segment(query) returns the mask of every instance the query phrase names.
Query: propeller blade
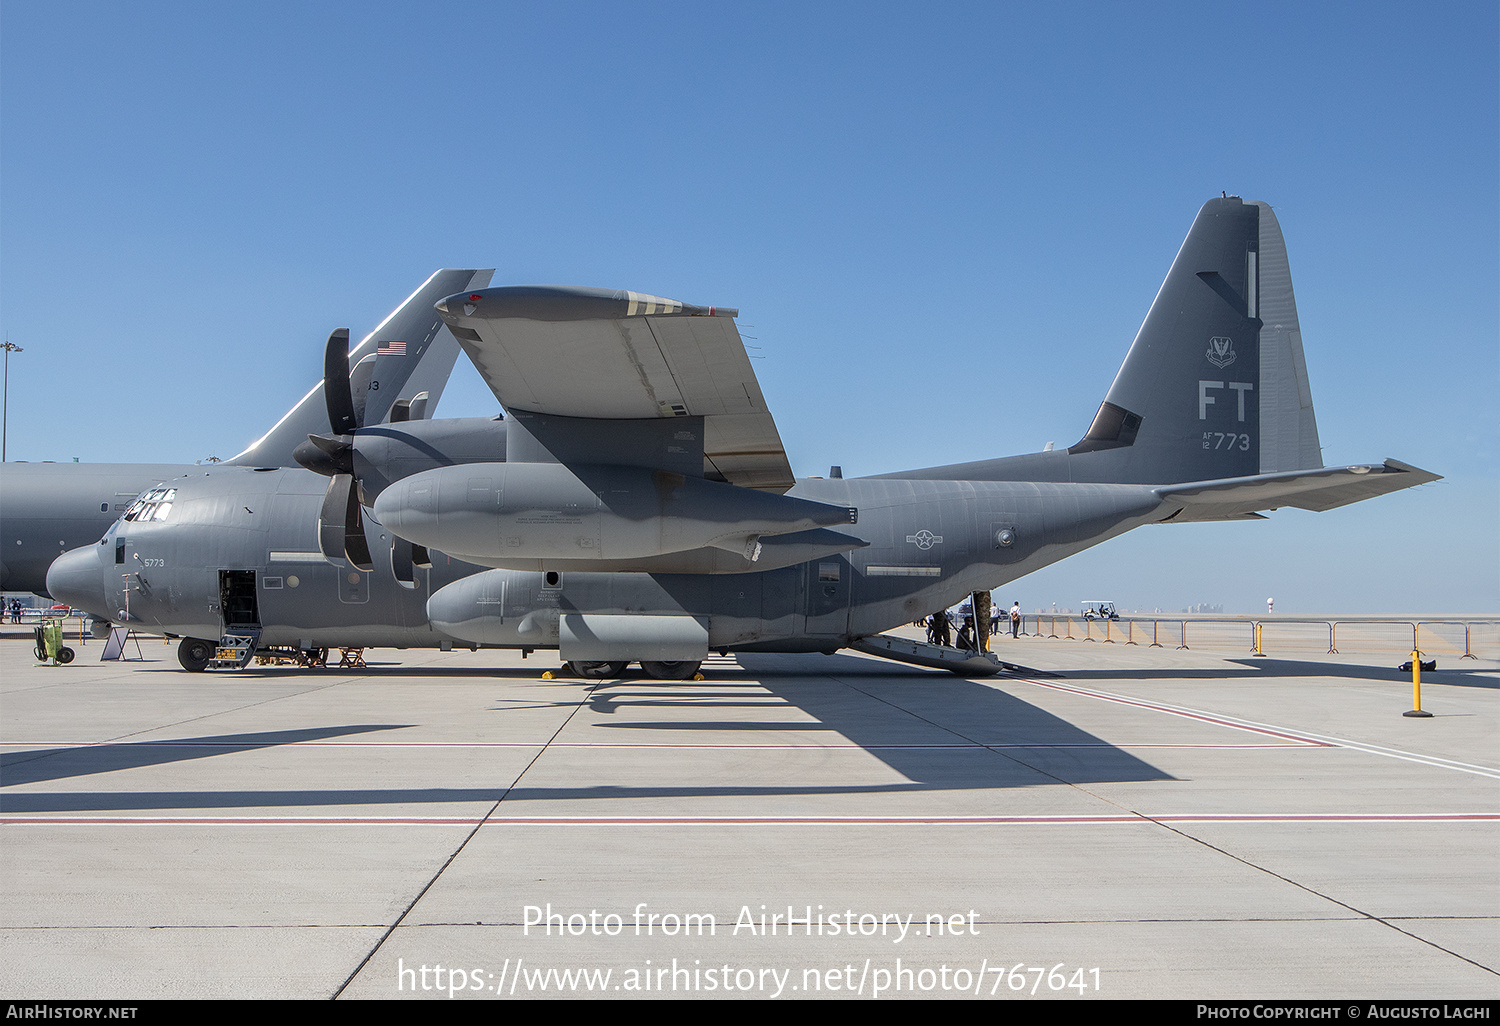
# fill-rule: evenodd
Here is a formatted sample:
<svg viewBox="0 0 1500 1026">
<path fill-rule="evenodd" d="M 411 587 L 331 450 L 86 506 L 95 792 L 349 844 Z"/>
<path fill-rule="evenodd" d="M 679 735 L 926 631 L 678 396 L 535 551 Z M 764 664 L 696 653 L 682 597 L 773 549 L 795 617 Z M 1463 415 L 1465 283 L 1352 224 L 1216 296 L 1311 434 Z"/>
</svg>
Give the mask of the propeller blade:
<svg viewBox="0 0 1500 1026">
<path fill-rule="evenodd" d="M 340 327 L 330 334 L 325 351 L 324 393 L 331 428 L 334 434 L 347 434 L 358 428 L 350 380 L 348 357 L 349 329 Z"/>
<path fill-rule="evenodd" d="M 349 488 L 345 518 L 344 541 L 344 554 L 351 564 L 363 571 L 373 571 L 373 561 L 365 533 L 363 517 L 358 494 L 354 488 Z M 350 481 L 355 481 L 351 476 Z"/>
<path fill-rule="evenodd" d="M 329 560 L 346 559 L 359 570 L 369 571 L 374 568 L 365 534 L 363 518 L 353 476 L 341 473 L 333 475 L 326 490 L 319 518 L 319 543 L 322 554 Z"/>
<path fill-rule="evenodd" d="M 353 477 L 345 474 L 335 474 L 331 478 L 325 492 L 319 518 L 319 548 L 326 559 L 337 560 L 345 558 L 344 547 L 345 521 L 349 496 L 353 489 Z"/>
</svg>

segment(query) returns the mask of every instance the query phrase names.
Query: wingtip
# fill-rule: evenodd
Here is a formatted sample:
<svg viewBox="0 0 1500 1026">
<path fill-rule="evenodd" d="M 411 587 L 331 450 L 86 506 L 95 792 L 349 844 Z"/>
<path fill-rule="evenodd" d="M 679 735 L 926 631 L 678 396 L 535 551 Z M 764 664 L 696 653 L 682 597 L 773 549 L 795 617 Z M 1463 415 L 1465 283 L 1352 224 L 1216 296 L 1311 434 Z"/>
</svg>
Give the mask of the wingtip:
<svg viewBox="0 0 1500 1026">
<path fill-rule="evenodd" d="M 1423 479 L 1422 483 L 1429 483 L 1433 481 L 1442 480 L 1444 476 L 1390 458 L 1384 460 L 1383 465 L 1387 472 L 1411 473 Z"/>
</svg>

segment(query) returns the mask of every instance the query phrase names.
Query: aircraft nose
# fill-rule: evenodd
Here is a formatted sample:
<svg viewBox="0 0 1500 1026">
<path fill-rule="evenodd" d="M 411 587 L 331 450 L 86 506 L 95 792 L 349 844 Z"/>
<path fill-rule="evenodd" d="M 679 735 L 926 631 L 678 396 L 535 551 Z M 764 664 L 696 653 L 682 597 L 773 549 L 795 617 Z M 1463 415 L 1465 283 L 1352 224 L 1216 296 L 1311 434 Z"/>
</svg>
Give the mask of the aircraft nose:
<svg viewBox="0 0 1500 1026">
<path fill-rule="evenodd" d="M 50 564 L 46 579 L 47 589 L 52 598 L 106 620 L 113 618 L 103 588 L 98 544 L 66 551 Z"/>
</svg>

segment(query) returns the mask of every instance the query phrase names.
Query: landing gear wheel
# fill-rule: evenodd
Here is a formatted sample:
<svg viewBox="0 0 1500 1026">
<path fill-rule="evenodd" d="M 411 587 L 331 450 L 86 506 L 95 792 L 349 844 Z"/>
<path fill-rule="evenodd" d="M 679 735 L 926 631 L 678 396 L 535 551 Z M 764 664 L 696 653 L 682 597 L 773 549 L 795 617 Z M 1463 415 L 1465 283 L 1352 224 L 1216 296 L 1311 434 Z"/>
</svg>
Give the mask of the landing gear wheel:
<svg viewBox="0 0 1500 1026">
<path fill-rule="evenodd" d="M 588 679 L 614 679 L 622 676 L 630 663 L 622 661 L 570 661 L 567 666 L 575 675 Z"/>
<path fill-rule="evenodd" d="M 643 670 L 648 677 L 665 680 L 686 680 L 692 678 L 698 671 L 701 665 L 700 661 L 680 661 L 660 662 L 642 661 L 641 665 Z"/>
<path fill-rule="evenodd" d="M 186 638 L 179 644 L 178 655 L 179 662 L 184 669 L 193 672 L 200 672 L 206 670 L 214 654 L 214 645 L 210 642 L 199 639 Z"/>
<path fill-rule="evenodd" d="M 57 653 L 57 662 L 62 665 L 70 664 L 75 657 L 75 651 L 67 647 L 61 647 Z"/>
</svg>

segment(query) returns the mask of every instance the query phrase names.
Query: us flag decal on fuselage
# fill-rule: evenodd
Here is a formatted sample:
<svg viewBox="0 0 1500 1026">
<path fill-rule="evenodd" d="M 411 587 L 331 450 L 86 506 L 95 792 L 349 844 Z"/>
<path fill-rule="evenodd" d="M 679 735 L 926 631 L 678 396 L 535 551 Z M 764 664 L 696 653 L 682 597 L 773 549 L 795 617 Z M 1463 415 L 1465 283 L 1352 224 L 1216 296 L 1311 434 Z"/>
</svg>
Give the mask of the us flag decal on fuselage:
<svg viewBox="0 0 1500 1026">
<path fill-rule="evenodd" d="M 377 351 L 377 355 L 382 355 L 405 356 L 407 343 L 404 341 L 388 341 L 380 343 Z"/>
</svg>

